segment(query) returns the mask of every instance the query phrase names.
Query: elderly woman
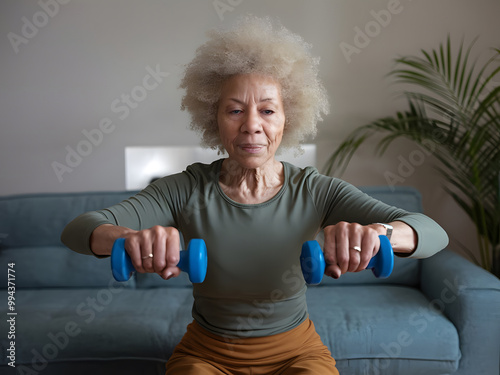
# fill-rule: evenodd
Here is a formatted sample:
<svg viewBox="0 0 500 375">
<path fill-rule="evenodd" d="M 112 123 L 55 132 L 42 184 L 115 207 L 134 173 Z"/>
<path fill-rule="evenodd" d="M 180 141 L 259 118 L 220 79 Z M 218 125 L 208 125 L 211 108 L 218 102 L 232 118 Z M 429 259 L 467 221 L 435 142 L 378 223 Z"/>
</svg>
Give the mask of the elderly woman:
<svg viewBox="0 0 500 375">
<path fill-rule="evenodd" d="M 110 255 L 113 241 L 124 236 L 126 250 L 138 272 L 156 273 L 165 279 L 179 276 L 179 231 L 187 241 L 193 238 L 204 238 L 208 249 L 208 269 L 205 282 L 194 285 L 193 321 L 167 364 L 167 374 L 338 374 L 334 360 L 309 319 L 306 304 L 306 284 L 298 270 L 301 244 L 324 230 L 326 275 L 337 278 L 345 273 L 363 270 L 380 247 L 378 236 L 392 230 L 391 241 L 398 256 L 419 258 L 431 256 L 447 245 L 447 235 L 438 224 L 422 214 L 410 213 L 372 199 L 344 181 L 322 175 L 312 167 L 301 169 L 275 158 L 280 148 L 298 147 L 304 138 L 315 134 L 317 121 L 328 111 L 327 95 L 317 76 L 318 60 L 311 57 L 307 43 L 283 27 L 275 27 L 270 20 L 248 17 L 231 30 L 211 32 L 209 41 L 198 49 L 194 60 L 188 65 L 181 86 L 186 92 L 181 106 L 192 114 L 192 128 L 201 132 L 204 145 L 227 152 L 228 157 L 209 164 L 192 164 L 182 173 L 161 178 L 130 199 L 106 209 L 81 215 L 68 225 L 62 236 L 63 243 L 75 251 L 102 257 Z"/>
</svg>

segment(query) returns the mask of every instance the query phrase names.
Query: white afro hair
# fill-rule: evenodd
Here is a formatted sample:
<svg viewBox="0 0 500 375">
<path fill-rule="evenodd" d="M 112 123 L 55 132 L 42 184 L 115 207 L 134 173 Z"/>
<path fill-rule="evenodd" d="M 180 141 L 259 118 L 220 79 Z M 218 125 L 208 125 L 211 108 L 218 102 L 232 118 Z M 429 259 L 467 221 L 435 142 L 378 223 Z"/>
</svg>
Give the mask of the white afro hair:
<svg viewBox="0 0 500 375">
<path fill-rule="evenodd" d="M 213 30 L 208 33 L 209 40 L 197 49 L 195 58 L 187 65 L 180 87 L 186 91 L 182 101 L 182 110 L 188 110 L 191 115 L 191 129 L 202 134 L 202 146 L 223 150 L 219 135 L 217 123 L 217 111 L 222 85 L 225 80 L 234 75 L 255 73 L 272 77 L 280 84 L 285 114 L 285 129 L 281 147 L 286 148 L 297 147 L 300 151 L 300 143 L 307 137 L 316 135 L 318 121 L 322 121 L 322 114 L 328 114 L 329 108 L 327 93 L 318 78 L 318 70 L 319 58 L 315 58 L 310 55 L 310 46 L 300 37 L 269 18 L 258 18 L 251 15 L 239 20 L 233 29 L 226 30 Z"/>
</svg>

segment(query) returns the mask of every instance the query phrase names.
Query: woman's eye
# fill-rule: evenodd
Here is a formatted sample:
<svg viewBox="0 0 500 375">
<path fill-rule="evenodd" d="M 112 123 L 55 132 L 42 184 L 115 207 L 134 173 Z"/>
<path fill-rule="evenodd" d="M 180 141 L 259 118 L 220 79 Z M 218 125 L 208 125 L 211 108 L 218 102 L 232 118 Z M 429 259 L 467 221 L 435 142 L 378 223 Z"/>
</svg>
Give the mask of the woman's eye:
<svg viewBox="0 0 500 375">
<path fill-rule="evenodd" d="M 271 110 L 263 110 L 262 112 L 267 115 L 273 114 L 275 112 Z"/>
<path fill-rule="evenodd" d="M 242 113 L 242 111 L 237 109 L 236 110 L 232 110 L 231 109 L 230 114 L 238 114 Z"/>
</svg>

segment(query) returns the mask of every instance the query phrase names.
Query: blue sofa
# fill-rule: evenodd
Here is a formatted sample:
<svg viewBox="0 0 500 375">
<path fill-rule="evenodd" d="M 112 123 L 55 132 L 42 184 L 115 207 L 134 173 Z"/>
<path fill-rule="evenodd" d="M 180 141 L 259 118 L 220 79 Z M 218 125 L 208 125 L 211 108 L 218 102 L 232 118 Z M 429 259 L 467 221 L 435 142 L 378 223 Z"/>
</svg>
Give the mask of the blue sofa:
<svg viewBox="0 0 500 375">
<path fill-rule="evenodd" d="M 0 374 L 164 374 L 164 366 L 191 319 L 192 291 L 186 276 L 166 281 L 153 274 L 138 274 L 126 283 L 115 283 L 111 276 L 109 260 L 74 253 L 60 244 L 60 234 L 65 225 L 80 213 L 108 206 L 130 196 L 131 192 L 96 192 L 7 196 L 0 198 L 0 261 L 1 269 L 0 312 L 2 316 Z M 449 250 L 445 250 L 431 258 L 420 260 L 396 258 L 394 273 L 386 280 L 375 279 L 370 271 L 344 275 L 338 280 L 325 278 L 321 284 L 308 289 L 307 296 L 310 315 L 320 335 L 333 354 L 341 374 L 371 374 L 398 375 L 425 374 L 498 375 L 500 347 L 500 280 Z M 401 187 L 392 192 L 387 188 L 367 187 L 364 191 L 380 200 L 413 211 L 422 211 L 420 194 L 412 188 Z M 7 289 L 9 275 L 14 289 Z"/>
</svg>

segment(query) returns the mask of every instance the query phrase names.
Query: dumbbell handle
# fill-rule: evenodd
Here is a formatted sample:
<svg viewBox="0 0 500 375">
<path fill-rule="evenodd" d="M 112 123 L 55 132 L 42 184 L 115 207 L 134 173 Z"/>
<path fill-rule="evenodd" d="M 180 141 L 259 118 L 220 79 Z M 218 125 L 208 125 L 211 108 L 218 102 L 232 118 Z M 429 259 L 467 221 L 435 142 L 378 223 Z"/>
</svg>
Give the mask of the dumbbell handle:
<svg viewBox="0 0 500 375">
<path fill-rule="evenodd" d="M 321 283 L 326 266 L 323 253 L 317 241 L 308 241 L 303 244 L 301 256 L 301 266 L 305 281 L 311 285 L 315 285 Z M 372 271 L 377 278 L 387 278 L 392 272 L 394 265 L 394 256 L 391 244 L 388 238 L 384 235 L 380 235 L 380 248 L 376 255 L 372 257 L 366 269 L 372 269 Z"/>
<path fill-rule="evenodd" d="M 191 283 L 200 283 L 204 281 L 207 269 L 207 254 L 205 242 L 200 239 L 192 239 L 189 243 L 187 250 L 180 251 L 180 260 L 177 265 L 182 271 L 188 273 Z M 135 269 L 128 254 L 125 249 L 125 238 L 118 238 L 113 245 L 111 257 L 111 267 L 114 278 L 118 281 L 125 281 L 129 280 L 135 270 Z"/>
</svg>

